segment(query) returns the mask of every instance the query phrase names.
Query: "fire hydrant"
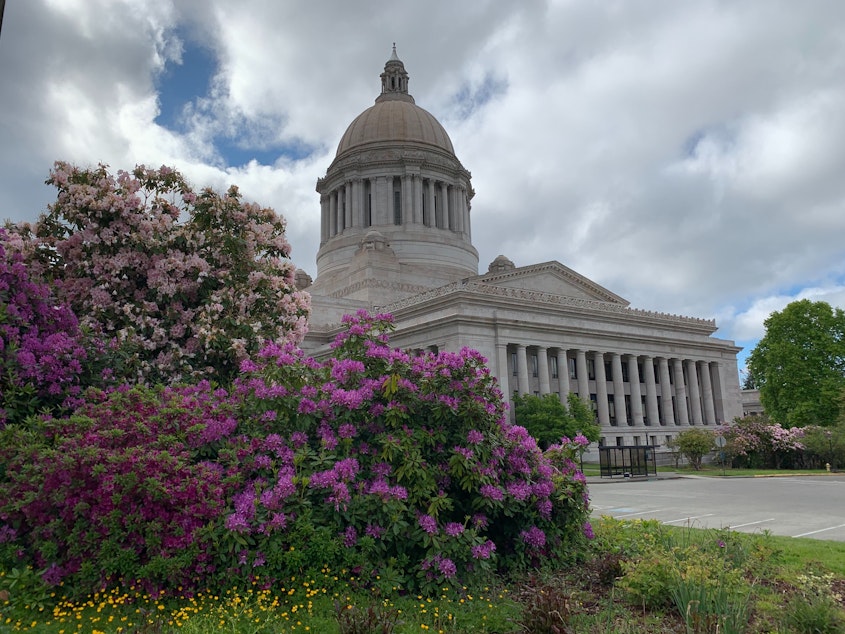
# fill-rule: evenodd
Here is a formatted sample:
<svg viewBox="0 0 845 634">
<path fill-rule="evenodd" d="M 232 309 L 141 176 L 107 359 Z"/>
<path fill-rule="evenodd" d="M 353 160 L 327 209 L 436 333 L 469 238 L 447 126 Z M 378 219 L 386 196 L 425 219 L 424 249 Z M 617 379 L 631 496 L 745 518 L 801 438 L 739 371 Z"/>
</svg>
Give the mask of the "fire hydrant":
<svg viewBox="0 0 845 634">
<path fill-rule="evenodd" d="M 830 463 L 826 463 L 825 468 L 826 466 L 826 470 L 829 474 L 831 471 L 831 467 Z"/>
</svg>

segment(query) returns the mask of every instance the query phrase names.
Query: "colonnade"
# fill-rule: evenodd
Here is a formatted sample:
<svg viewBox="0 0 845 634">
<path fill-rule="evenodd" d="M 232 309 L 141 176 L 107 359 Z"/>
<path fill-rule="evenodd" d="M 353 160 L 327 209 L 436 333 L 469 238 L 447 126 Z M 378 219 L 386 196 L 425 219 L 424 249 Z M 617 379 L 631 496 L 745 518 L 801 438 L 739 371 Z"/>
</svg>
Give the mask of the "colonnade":
<svg viewBox="0 0 845 634">
<path fill-rule="evenodd" d="M 447 230 L 470 237 L 469 198 L 466 187 L 412 173 L 406 173 L 400 176 L 378 176 L 371 178 L 354 178 L 345 181 L 327 193 L 321 192 L 321 243 L 351 228 L 365 228 L 370 226 L 415 224 Z"/>
<path fill-rule="evenodd" d="M 564 402 L 569 393 L 573 392 L 592 405 L 601 428 L 671 428 L 716 424 L 724 419 L 722 391 L 723 382 L 720 362 L 693 358 L 625 353 L 514 344 L 498 344 L 500 385 L 505 393 L 532 394 L 542 395 L 556 392 Z"/>
</svg>

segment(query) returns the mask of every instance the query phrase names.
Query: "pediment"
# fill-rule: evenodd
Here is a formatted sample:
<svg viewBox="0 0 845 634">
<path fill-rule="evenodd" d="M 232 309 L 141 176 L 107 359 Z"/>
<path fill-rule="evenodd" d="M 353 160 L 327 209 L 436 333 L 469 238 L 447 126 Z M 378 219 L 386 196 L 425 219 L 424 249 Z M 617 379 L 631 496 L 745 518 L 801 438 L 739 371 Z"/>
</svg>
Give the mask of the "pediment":
<svg viewBox="0 0 845 634">
<path fill-rule="evenodd" d="M 559 296 L 593 300 L 628 306 L 628 301 L 584 276 L 556 261 L 544 263 L 484 274 L 473 280 L 479 283 L 508 288 L 515 288 L 541 292 Z"/>
</svg>

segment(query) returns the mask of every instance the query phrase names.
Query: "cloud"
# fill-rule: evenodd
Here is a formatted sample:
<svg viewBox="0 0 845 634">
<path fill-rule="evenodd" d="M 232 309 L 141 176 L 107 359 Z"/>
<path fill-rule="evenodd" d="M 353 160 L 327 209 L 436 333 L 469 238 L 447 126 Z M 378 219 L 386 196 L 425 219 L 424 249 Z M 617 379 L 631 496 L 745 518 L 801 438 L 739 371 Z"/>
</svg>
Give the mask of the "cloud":
<svg viewBox="0 0 845 634">
<path fill-rule="evenodd" d="M 845 4 L 830 0 L 804 5 L 757 0 L 626 3 L 519 2 L 417 3 L 377 0 L 365 6 L 337 0 L 317 3 L 203 0 L 32 0 L 7 5 L 0 48 L 0 113 L 0 217 L 32 220 L 53 197 L 43 182 L 54 159 L 127 168 L 139 163 L 175 165 L 198 186 L 238 184 L 245 197 L 285 214 L 296 263 L 314 275 L 319 236 L 319 200 L 313 187 L 330 163 L 344 128 L 379 95 L 379 75 L 394 43 L 411 76 L 410 92 L 447 127 L 460 160 L 473 173 L 473 240 L 480 253 L 480 269 L 502 252 L 520 265 L 556 259 L 630 300 L 635 307 L 718 319 L 720 337 L 754 342 L 768 313 L 809 292 L 842 307 L 845 278 L 845 90 Z"/>
</svg>

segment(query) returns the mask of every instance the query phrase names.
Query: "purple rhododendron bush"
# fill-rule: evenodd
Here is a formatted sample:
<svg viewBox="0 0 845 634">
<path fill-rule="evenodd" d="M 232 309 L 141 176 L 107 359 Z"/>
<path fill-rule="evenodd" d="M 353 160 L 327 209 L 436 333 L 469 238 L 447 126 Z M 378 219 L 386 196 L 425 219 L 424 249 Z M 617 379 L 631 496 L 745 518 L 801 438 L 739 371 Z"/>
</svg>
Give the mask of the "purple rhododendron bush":
<svg viewBox="0 0 845 634">
<path fill-rule="evenodd" d="M 307 357 L 291 343 L 270 343 L 241 363 L 238 377 L 227 391 L 204 382 L 189 387 L 129 388 L 86 392 L 84 403 L 70 417 L 47 417 L 27 425 L 7 425 L 0 440 L 0 569 L 27 564 L 40 571 L 45 582 L 84 594 L 105 585 L 138 583 L 161 590 L 186 592 L 253 581 L 268 583 L 323 568 L 344 569 L 363 584 L 427 592 L 446 584 L 469 584 L 487 575 L 576 559 L 590 534 L 585 481 L 573 460 L 586 439 L 564 440 L 543 453 L 523 428 L 510 425 L 501 395 L 481 356 L 472 350 L 415 356 L 388 346 L 391 317 L 361 314 L 346 318 L 346 329 L 334 343 L 334 357 L 321 363 Z"/>
<path fill-rule="evenodd" d="M 86 347 L 86 339 L 79 327 L 76 316 L 67 304 L 56 300 L 48 285 L 32 278 L 23 256 L 23 242 L 19 237 L 0 228 L 0 428 L 9 420 L 17 421 L 44 410 L 57 411 L 66 404 L 73 404 L 73 398 L 81 393 L 83 371 L 89 357 Z"/>
</svg>

